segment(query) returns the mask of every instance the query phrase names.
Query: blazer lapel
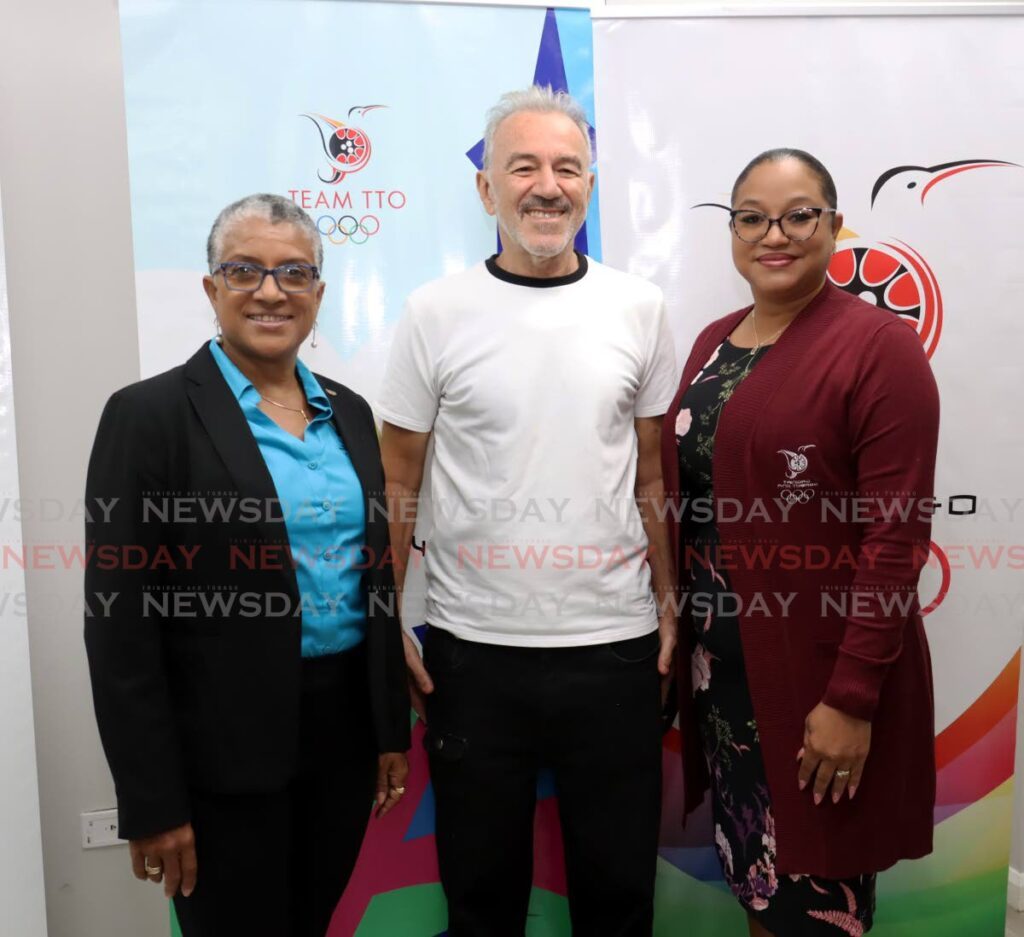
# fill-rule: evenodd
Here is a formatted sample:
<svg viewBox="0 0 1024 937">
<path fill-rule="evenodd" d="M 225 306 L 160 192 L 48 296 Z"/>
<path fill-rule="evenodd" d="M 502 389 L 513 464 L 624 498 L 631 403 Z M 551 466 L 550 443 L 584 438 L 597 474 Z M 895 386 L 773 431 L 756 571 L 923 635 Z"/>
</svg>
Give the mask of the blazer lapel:
<svg viewBox="0 0 1024 937">
<path fill-rule="evenodd" d="M 343 406 L 343 397 L 329 395 L 334 423 L 347 452 L 362 488 L 368 540 L 373 526 L 372 522 L 379 512 L 372 512 L 370 500 L 381 496 L 378 463 L 375 457 L 377 448 L 364 439 L 366 430 L 351 409 Z"/>
<path fill-rule="evenodd" d="M 280 509 L 274 510 L 278 497 L 272 478 L 242 410 L 207 347 L 203 346 L 186 364 L 187 392 L 191 402 L 211 441 L 235 482 L 240 496 L 259 499 L 263 519 L 257 525 L 269 541 L 287 541 L 287 533 L 283 518 L 274 521 L 266 518 L 280 516 Z"/>
</svg>

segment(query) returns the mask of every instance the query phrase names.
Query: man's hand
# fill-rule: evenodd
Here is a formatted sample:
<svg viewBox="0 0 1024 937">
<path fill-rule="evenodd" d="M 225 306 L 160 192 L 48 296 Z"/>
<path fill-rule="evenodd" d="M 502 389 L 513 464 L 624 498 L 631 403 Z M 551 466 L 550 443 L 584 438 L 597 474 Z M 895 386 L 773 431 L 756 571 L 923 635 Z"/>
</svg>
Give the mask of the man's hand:
<svg viewBox="0 0 1024 937">
<path fill-rule="evenodd" d="M 376 817 L 380 818 L 387 814 L 401 799 L 405 792 L 405 785 L 409 771 L 409 765 L 405 754 L 400 752 L 390 752 L 379 755 L 376 788 Z"/>
<path fill-rule="evenodd" d="M 180 890 L 183 897 L 189 897 L 194 889 L 197 876 L 197 865 L 194 836 L 191 823 L 148 838 L 130 841 L 129 845 L 133 871 L 136 878 L 157 883 L 163 882 L 165 896 L 170 900 Z"/>
<path fill-rule="evenodd" d="M 804 744 L 796 756 L 800 764 L 798 776 L 799 789 L 803 790 L 814 776 L 814 803 L 819 805 L 832 785 L 832 802 L 837 804 L 845 791 L 853 798 L 860 783 L 871 742 L 871 723 L 848 715 L 820 702 L 805 719 Z"/>
<path fill-rule="evenodd" d="M 422 479 L 430 433 L 419 433 L 395 426 L 385 421 L 381 436 L 382 459 L 385 472 L 390 541 L 393 552 L 395 584 L 398 592 L 400 620 L 402 615 L 405 579 L 418 508 L 419 489 Z M 403 630 L 403 645 L 412 705 L 421 721 L 426 722 L 424 696 L 434 691 L 433 682 L 425 669 L 418 649 L 411 636 Z"/>
<path fill-rule="evenodd" d="M 658 659 L 658 670 L 662 678 L 661 685 L 662 705 L 666 702 L 672 678 L 674 654 L 677 641 L 677 630 L 675 597 L 675 575 L 665 519 L 667 512 L 661 465 L 662 417 L 635 418 L 634 424 L 637 441 L 637 463 L 635 489 L 636 502 L 648 542 L 648 559 L 651 575 L 651 584 L 658 604 L 660 649 Z"/>
<path fill-rule="evenodd" d="M 658 659 L 658 670 L 661 677 L 661 696 L 662 706 L 666 703 L 674 671 L 674 661 L 677 642 L 677 622 L 675 614 L 670 608 L 662 612 L 659 618 L 659 637 L 660 647 Z"/>
<path fill-rule="evenodd" d="M 424 696 L 433 692 L 434 686 L 432 679 L 425 668 L 418 648 L 410 635 L 403 631 L 403 639 L 405 658 L 412 706 L 420 720 L 426 723 Z"/>
</svg>

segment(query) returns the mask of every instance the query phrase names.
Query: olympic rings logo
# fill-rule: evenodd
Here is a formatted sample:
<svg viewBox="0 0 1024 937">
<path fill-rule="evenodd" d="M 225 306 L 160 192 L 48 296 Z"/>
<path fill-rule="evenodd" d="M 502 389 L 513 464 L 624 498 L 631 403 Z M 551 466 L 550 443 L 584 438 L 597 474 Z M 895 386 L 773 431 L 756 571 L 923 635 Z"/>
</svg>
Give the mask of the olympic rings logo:
<svg viewBox="0 0 1024 937">
<path fill-rule="evenodd" d="M 797 503 L 806 504 L 814 497 L 815 491 L 809 488 L 791 489 L 787 488 L 782 490 L 781 495 L 782 500 L 789 504 Z"/>
<path fill-rule="evenodd" d="M 381 225 L 379 220 L 375 215 L 368 214 L 359 219 L 352 215 L 342 215 L 336 219 L 328 215 L 321 215 L 316 222 L 318 231 L 333 244 L 340 245 L 350 242 L 357 245 L 363 244 L 372 236 L 379 232 Z"/>
</svg>

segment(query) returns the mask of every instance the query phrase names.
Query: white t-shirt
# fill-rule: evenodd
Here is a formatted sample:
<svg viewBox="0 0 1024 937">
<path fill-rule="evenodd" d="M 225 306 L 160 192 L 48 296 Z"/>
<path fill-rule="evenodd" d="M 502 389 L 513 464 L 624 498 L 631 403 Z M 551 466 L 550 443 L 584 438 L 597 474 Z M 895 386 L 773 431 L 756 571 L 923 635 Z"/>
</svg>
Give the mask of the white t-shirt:
<svg viewBox="0 0 1024 937">
<path fill-rule="evenodd" d="M 634 418 L 661 416 L 671 403 L 678 379 L 661 289 L 642 279 L 610 269 L 581 255 L 577 273 L 554 279 L 523 278 L 504 272 L 491 261 L 423 286 L 411 294 L 396 333 L 376 407 L 383 420 L 411 431 L 432 432 L 429 499 L 434 522 L 425 553 L 426 621 L 465 639 L 492 644 L 541 647 L 599 644 L 643 635 L 658 627 L 646 556 L 648 542 L 634 498 L 637 452 Z"/>
</svg>

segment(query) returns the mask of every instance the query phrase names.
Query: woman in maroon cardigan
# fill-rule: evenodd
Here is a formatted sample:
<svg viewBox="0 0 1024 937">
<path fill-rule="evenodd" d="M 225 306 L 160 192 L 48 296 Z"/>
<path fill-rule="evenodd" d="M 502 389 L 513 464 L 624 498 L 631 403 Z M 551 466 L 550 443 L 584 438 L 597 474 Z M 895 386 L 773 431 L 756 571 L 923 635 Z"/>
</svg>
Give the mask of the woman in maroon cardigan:
<svg viewBox="0 0 1024 937">
<path fill-rule="evenodd" d="M 902 858 L 921 857 L 931 851 L 935 787 L 933 702 L 930 662 L 916 591 L 919 572 L 928 555 L 938 417 L 938 392 L 919 338 L 902 320 L 830 285 L 825 275 L 841 224 L 833 180 L 821 162 L 799 150 L 773 150 L 754 158 L 736 181 L 729 210 L 734 263 L 751 288 L 754 303 L 709 325 L 695 341 L 665 425 L 663 460 L 665 483 L 681 514 L 675 537 L 681 598 L 679 684 L 687 813 L 699 805 L 710 783 L 716 845 L 726 880 L 748 914 L 751 935 L 785 937 L 860 935 L 872 927 L 876 873 Z"/>
</svg>

